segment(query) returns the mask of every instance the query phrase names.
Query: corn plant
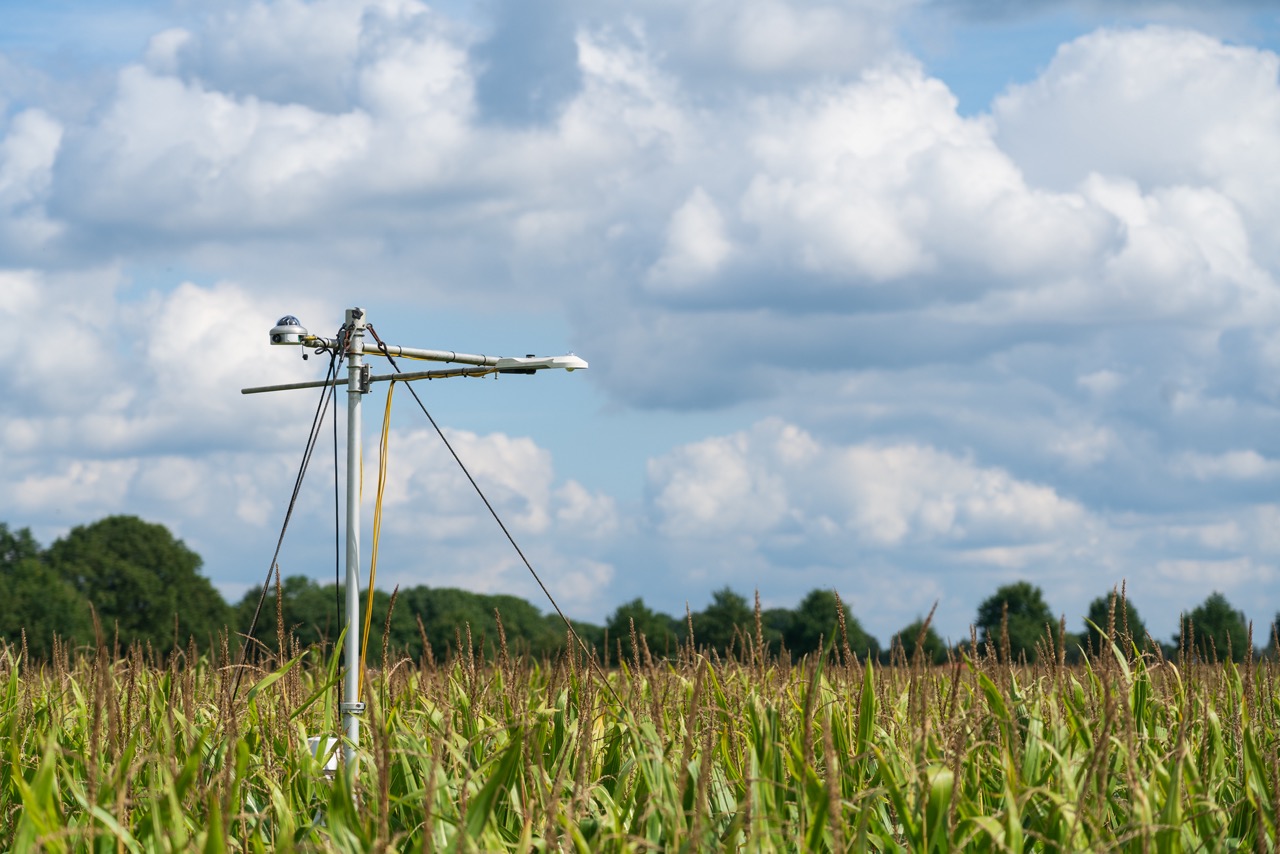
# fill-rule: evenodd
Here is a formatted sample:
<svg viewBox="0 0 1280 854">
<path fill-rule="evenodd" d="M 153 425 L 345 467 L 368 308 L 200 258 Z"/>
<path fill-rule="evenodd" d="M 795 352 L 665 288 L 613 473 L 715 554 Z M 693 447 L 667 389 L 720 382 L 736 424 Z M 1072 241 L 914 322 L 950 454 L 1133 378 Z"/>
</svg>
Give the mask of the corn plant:
<svg viewBox="0 0 1280 854">
<path fill-rule="evenodd" d="M 632 657 L 605 672 L 578 650 L 547 660 L 519 659 L 500 649 L 491 661 L 467 653 L 442 663 L 398 657 L 390 649 L 366 680 L 365 734 L 353 773 L 326 774 L 324 755 L 313 756 L 307 737 L 337 732 L 337 657 L 329 650 L 297 648 L 247 667 L 242 693 L 232 692 L 236 659 L 225 649 L 200 658 L 193 649 L 161 659 L 143 648 L 57 648 L 47 663 L 28 662 L 17 649 L 0 648 L 0 844 L 7 850 L 92 851 L 737 851 L 1124 851 L 1275 850 L 1280 809 L 1280 672 L 1275 664 L 1168 661 L 1120 642 L 1077 667 L 1052 654 L 1035 666 L 1013 664 L 992 652 L 934 667 L 900 661 L 881 668 L 830 645 L 828 654 L 791 662 L 748 642 L 731 660 L 707 659 L 690 645 L 668 660 L 656 660 L 638 640 Z"/>
</svg>

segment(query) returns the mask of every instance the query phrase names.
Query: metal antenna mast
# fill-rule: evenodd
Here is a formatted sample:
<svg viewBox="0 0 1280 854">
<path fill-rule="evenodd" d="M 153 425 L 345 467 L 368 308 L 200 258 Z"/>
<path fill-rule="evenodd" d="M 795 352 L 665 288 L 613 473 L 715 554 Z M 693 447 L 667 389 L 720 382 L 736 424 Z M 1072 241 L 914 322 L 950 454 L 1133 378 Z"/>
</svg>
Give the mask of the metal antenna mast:
<svg viewBox="0 0 1280 854">
<path fill-rule="evenodd" d="M 360 718 L 366 708 L 359 696 L 360 674 L 360 622 L 359 618 L 360 546 L 359 489 L 360 465 L 361 401 L 374 382 L 394 380 L 399 381 L 496 374 L 532 374 L 540 370 L 563 369 L 570 372 L 588 367 L 588 362 L 572 354 L 553 357 L 500 357 L 404 347 L 395 345 L 371 346 L 364 341 L 368 320 L 363 309 L 357 307 L 346 310 L 346 321 L 341 334 L 333 339 L 310 334 L 294 316 L 283 316 L 269 334 L 272 345 L 296 345 L 331 352 L 343 351 L 348 362 L 347 392 L 348 396 L 346 502 L 346 570 L 345 575 L 347 622 L 343 695 L 340 703 L 345 737 L 344 763 L 349 773 L 354 771 L 360 732 Z M 454 364 L 454 367 L 373 376 L 363 355 L 383 355 Z M 335 386 L 343 380 L 330 380 L 266 386 L 242 389 L 243 394 Z"/>
<path fill-rule="evenodd" d="M 365 706 L 359 695 L 360 637 L 359 605 L 360 585 L 360 449 L 362 396 L 369 391 L 363 357 L 363 344 L 366 321 L 363 309 L 353 308 L 346 311 L 346 354 L 348 362 L 347 394 L 348 398 L 345 551 L 345 586 L 348 629 L 346 637 L 344 687 L 340 708 L 346 740 L 344 747 L 344 763 L 348 769 L 354 769 L 356 748 L 359 742 L 360 722 Z"/>
</svg>

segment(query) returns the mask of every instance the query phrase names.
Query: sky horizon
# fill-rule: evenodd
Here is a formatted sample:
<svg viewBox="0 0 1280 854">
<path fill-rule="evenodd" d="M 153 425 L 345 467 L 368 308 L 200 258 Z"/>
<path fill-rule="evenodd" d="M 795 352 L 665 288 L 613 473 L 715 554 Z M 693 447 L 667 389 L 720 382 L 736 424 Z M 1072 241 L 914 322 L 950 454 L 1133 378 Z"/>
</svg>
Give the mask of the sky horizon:
<svg viewBox="0 0 1280 854">
<path fill-rule="evenodd" d="M 669 615 L 702 608 L 720 587 L 791 608 L 812 588 L 835 588 L 880 643 L 938 603 L 935 625 L 945 638 L 964 640 L 979 603 L 1006 582 L 1030 580 L 1076 632 L 1089 602 L 1123 583 L 1152 635 L 1168 641 L 1181 614 L 1220 591 L 1262 631 L 1280 611 L 1280 248 L 1280 12 L 1255 0 L 1203 8 L 1190 2 L 915 0 L 699 0 L 696 4 L 494 0 L 135 0 L 0 3 L 0 313 L 9 368 L 0 380 L 0 520 L 48 543 L 75 527 L 120 512 L 164 524 L 204 558 L 204 572 L 232 603 L 264 581 L 316 400 L 309 391 L 243 397 L 241 387 L 321 378 L 322 358 L 267 345 L 267 330 L 285 313 L 327 336 L 359 305 L 385 340 L 407 346 L 507 355 L 578 353 L 589 371 L 421 383 L 416 388 L 567 613 L 596 623 L 636 596 Z M 406 392 L 396 392 L 378 582 L 511 593 L 550 608 Z M 330 437 L 319 448 L 280 560 L 283 574 L 333 580 L 333 463 Z M 364 400 L 364 539 L 366 551 L 385 385 Z"/>
</svg>

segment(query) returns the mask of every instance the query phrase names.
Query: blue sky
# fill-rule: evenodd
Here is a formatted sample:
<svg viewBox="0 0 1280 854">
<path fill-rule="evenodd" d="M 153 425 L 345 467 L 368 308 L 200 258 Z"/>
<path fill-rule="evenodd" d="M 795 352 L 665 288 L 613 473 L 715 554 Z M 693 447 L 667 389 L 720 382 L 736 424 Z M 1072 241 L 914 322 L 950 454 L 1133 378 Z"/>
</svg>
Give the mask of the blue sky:
<svg viewBox="0 0 1280 854">
<path fill-rule="evenodd" d="M 428 4 L 414 0 L 0 3 L 0 308 L 10 369 L 0 379 L 0 519 L 49 540 L 112 512 L 164 522 L 204 557 L 206 574 L 234 601 L 264 577 L 315 400 L 309 393 L 243 398 L 240 387 L 316 377 L 323 366 L 266 344 L 266 330 L 285 312 L 329 335 L 350 305 L 362 305 L 385 339 L 410 346 L 505 354 L 576 352 L 592 363 L 587 373 L 437 382 L 418 388 L 569 613 L 597 621 L 634 596 L 672 614 L 699 608 L 723 585 L 790 607 L 813 587 L 835 587 L 881 641 L 938 603 L 937 628 L 960 640 L 982 599 L 1006 581 L 1031 579 L 1075 629 L 1090 601 L 1123 582 L 1153 633 L 1168 639 L 1179 615 L 1219 589 L 1261 627 L 1280 610 L 1279 255 L 1271 240 L 1280 222 L 1280 16 L 1267 4 L 1026 3 L 748 0 Z M 379 584 L 455 585 L 540 598 L 537 590 L 403 392 L 395 412 Z M 281 562 L 284 573 L 332 577 L 332 461 L 318 458 Z M 366 401 L 366 478 L 372 479 L 382 390 Z"/>
</svg>

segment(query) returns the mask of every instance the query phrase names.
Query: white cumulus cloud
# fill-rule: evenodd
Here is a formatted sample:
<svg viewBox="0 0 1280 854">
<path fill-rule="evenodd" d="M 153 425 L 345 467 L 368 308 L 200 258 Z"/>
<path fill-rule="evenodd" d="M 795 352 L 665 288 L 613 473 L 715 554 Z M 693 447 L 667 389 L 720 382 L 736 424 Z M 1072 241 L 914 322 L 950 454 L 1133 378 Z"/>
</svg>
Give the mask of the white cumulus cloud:
<svg viewBox="0 0 1280 854">
<path fill-rule="evenodd" d="M 660 531 L 675 537 L 731 536 L 761 539 L 792 524 L 845 539 L 850 548 L 891 546 L 909 540 L 1002 540 L 1018 542 L 1056 538 L 1080 528 L 1088 519 L 1080 504 L 1057 495 L 1052 488 L 1020 481 L 998 468 L 983 468 L 966 459 L 917 444 L 824 445 L 795 425 L 769 419 L 746 432 L 696 442 L 649 463 L 649 477 L 653 508 Z"/>
</svg>

